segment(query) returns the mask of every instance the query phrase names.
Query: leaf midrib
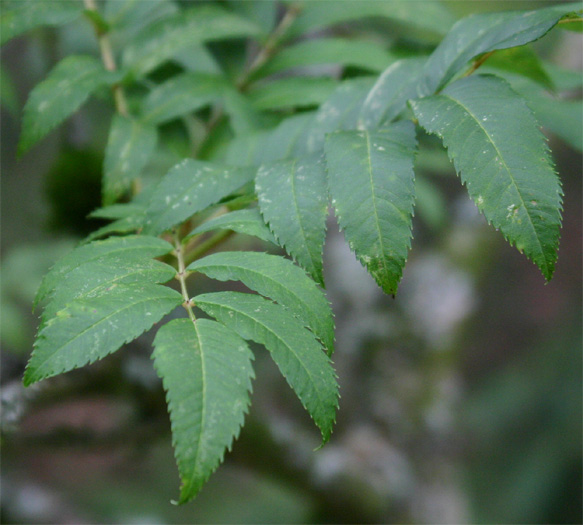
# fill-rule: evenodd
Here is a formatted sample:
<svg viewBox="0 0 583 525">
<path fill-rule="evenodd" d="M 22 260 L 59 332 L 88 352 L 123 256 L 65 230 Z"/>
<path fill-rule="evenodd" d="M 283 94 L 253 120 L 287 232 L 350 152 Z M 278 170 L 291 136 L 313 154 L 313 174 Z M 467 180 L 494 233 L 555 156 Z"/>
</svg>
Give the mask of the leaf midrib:
<svg viewBox="0 0 583 525">
<path fill-rule="evenodd" d="M 326 405 L 323 401 L 312 375 L 309 370 L 298 356 L 293 347 L 291 346 L 276 332 L 260 320 L 255 318 L 250 314 L 244 311 L 238 309 L 232 305 L 226 305 L 219 303 L 206 302 L 207 304 L 214 305 L 226 311 L 231 310 L 236 312 L 261 326 L 270 333 L 287 348 L 294 356 L 296 360 L 305 371 L 309 378 L 313 390 L 315 391 L 320 407 L 325 407 Z M 305 329 L 302 325 L 302 329 L 305 330 Z"/>
<path fill-rule="evenodd" d="M 292 197 L 293 195 L 293 204 L 294 210 L 296 215 L 301 237 L 303 241 L 304 246 L 311 263 L 312 268 L 316 269 L 315 261 L 309 248 L 309 244 L 305 230 L 302 220 L 302 216 L 298 203 L 298 197 L 296 187 L 296 180 L 295 175 L 296 171 L 297 159 L 294 159 L 291 166 L 289 178 L 290 178 Z"/>
<path fill-rule="evenodd" d="M 103 317 L 83 330 L 67 341 L 61 346 L 48 355 L 43 361 L 36 366 L 36 370 L 40 369 L 43 366 L 51 359 L 61 352 L 68 346 L 77 340 L 91 330 L 100 324 L 108 320 L 112 317 L 121 313 L 140 304 L 154 300 L 159 301 L 166 299 L 170 299 L 170 297 L 149 297 L 127 304 L 121 308 L 116 310 L 105 317 Z M 54 325 L 46 325 L 46 328 L 39 334 L 39 338 L 42 337 L 46 340 L 46 336 L 42 336 L 44 331 Z M 120 343 L 123 345 L 126 339 L 124 339 L 124 342 Z M 71 319 L 72 317 L 67 318 Z"/>
<path fill-rule="evenodd" d="M 373 206 L 375 220 L 381 251 L 379 259 L 381 260 L 386 279 L 390 274 L 385 259 L 385 252 L 381 229 L 379 219 L 375 194 L 375 190 L 372 169 L 371 149 L 370 140 L 370 133 L 365 132 L 366 139 L 368 171 L 371 193 L 371 198 Z"/>
<path fill-rule="evenodd" d="M 212 269 L 213 267 L 224 268 L 230 270 L 232 268 L 249 273 L 267 281 L 276 287 L 281 289 L 285 292 L 290 293 L 298 302 L 309 310 L 311 318 L 319 320 L 318 311 L 313 309 L 310 304 L 307 303 L 296 293 L 294 288 L 288 288 L 283 285 L 273 277 L 246 266 L 238 265 L 232 263 L 228 264 L 211 263 L 207 265 L 201 265 L 201 267 L 196 267 L 195 270 L 205 274 L 204 268 Z M 279 303 L 278 304 L 283 307 L 290 310 L 296 310 L 294 309 Z M 302 319 L 302 323 L 310 324 L 310 322 Z M 325 335 L 321 335 L 315 334 L 319 339 Z M 314 287 L 314 292 L 319 293 L 318 289 Z M 229 277 L 223 281 L 230 280 Z M 318 321 L 317 327 L 321 324 Z M 218 278 L 216 279 L 222 281 L 224 280 Z"/>
<path fill-rule="evenodd" d="M 85 264 L 93 262 L 103 257 L 105 258 L 117 253 L 125 251 L 128 252 L 136 250 L 143 250 L 152 246 L 143 244 L 129 247 L 120 247 L 116 249 L 97 254 L 74 265 L 70 266 L 70 268 L 56 273 L 55 277 L 58 281 L 73 271 L 77 269 Z M 49 294 L 54 290 L 55 286 L 54 284 L 35 301 L 40 302 Z M 144 254 L 144 258 L 151 258 L 160 256 L 170 252 L 171 250 L 161 253 L 156 253 L 152 254 L 148 253 Z M 47 279 L 51 274 L 52 273 L 47 273 Z"/>
<path fill-rule="evenodd" d="M 533 221 L 521 192 L 503 155 L 488 131 L 482 124 L 482 123 L 470 109 L 458 99 L 453 98 L 447 94 L 443 93 L 440 95 L 459 105 L 475 122 L 483 132 L 501 160 L 513 186 L 518 194 L 522 207 L 524 208 L 529 221 L 530 226 L 538 245 L 540 253 L 544 259 L 547 272 L 549 269 L 549 263 L 546 256 Z"/>
</svg>

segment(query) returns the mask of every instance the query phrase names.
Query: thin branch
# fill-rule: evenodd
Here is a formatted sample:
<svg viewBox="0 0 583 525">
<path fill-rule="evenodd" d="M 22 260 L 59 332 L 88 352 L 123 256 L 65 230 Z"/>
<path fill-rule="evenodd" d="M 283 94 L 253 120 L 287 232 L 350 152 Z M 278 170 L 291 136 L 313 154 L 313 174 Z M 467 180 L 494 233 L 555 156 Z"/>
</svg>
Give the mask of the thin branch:
<svg viewBox="0 0 583 525">
<path fill-rule="evenodd" d="M 278 25 L 267 38 L 266 42 L 248 68 L 241 73 L 235 84 L 239 91 L 244 91 L 249 84 L 253 73 L 265 64 L 274 54 L 281 40 L 301 11 L 301 6 L 298 4 L 293 4 L 286 12 Z M 207 125 L 207 130 L 206 137 L 198 145 L 196 149 L 196 154 L 200 151 L 206 140 L 211 134 L 222 119 L 224 112 L 224 108 L 215 106 Z"/>
<path fill-rule="evenodd" d="M 275 52 L 281 40 L 289 28 L 301 12 L 301 6 L 298 4 L 293 4 L 286 12 L 278 25 L 269 36 L 261 49 L 251 64 L 242 74 L 236 82 L 237 87 L 240 91 L 244 91 L 248 84 L 253 73 L 262 67 L 271 57 Z"/>
<path fill-rule="evenodd" d="M 110 40 L 107 34 L 103 32 L 101 28 L 92 20 L 94 28 L 98 41 L 101 53 L 102 60 L 106 70 L 113 72 L 117 70 L 117 68 Z M 129 114 L 127 103 L 123 89 L 120 84 L 114 84 L 112 88 L 115 104 L 117 112 L 123 116 L 127 117 Z M 94 0 L 84 0 L 85 9 L 98 13 L 98 10 Z"/>
</svg>

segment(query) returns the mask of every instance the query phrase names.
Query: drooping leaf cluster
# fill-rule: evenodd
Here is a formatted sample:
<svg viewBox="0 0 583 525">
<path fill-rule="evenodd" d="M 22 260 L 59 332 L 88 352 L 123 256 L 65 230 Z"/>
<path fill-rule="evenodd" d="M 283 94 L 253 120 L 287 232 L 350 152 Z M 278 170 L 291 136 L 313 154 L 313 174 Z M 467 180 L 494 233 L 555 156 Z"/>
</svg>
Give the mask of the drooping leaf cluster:
<svg viewBox="0 0 583 525">
<path fill-rule="evenodd" d="M 17 2 L 2 7 L 2 43 L 37 26 L 58 26 L 85 18 L 99 40 L 103 56 L 66 56 L 31 92 L 25 107 L 19 150 L 21 155 L 69 117 L 91 96 L 110 89 L 114 112 L 104 154 L 103 205 L 93 216 L 112 220 L 54 266 L 42 282 L 35 302 L 44 305 L 38 336 L 23 380 L 27 385 L 99 360 L 144 333 L 182 304 L 188 317 L 169 321 L 159 328 L 154 341 L 153 362 L 166 390 L 176 458 L 182 482 L 180 504 L 194 498 L 238 434 L 249 405 L 254 357 L 246 341 L 263 344 L 320 430 L 324 444 L 330 437 L 338 403 L 338 386 L 330 358 L 334 348 L 334 323 L 325 295 L 322 256 L 328 211 L 331 207 L 352 251 L 386 293 L 395 295 L 411 245 L 413 213 L 417 198 L 415 164 L 420 130 L 439 136 L 470 196 L 489 222 L 539 267 L 546 280 L 552 277 L 557 257 L 561 209 L 561 187 L 539 124 L 544 123 L 577 145 L 578 125 L 557 126 L 539 100 L 554 82 L 528 44 L 542 37 L 565 17 L 581 17 L 580 4 L 558 5 L 533 11 L 473 15 L 456 22 L 442 4 L 393 1 L 176 3 L 169 1 L 140 2 L 109 0 L 99 12 L 92 2 Z M 286 252 L 293 260 L 261 252 L 208 252 L 233 233 L 249 235 Z M 253 294 L 232 291 L 191 295 L 186 280 L 196 274 L 244 284 Z M 163 173 L 156 173 L 156 159 L 171 157 L 178 147 L 167 125 L 180 124 L 189 153 Z M 421 53 L 403 53 L 397 37 L 403 29 L 423 35 Z M 352 29 L 352 23 L 373 18 L 383 27 L 376 39 Z"/>
</svg>

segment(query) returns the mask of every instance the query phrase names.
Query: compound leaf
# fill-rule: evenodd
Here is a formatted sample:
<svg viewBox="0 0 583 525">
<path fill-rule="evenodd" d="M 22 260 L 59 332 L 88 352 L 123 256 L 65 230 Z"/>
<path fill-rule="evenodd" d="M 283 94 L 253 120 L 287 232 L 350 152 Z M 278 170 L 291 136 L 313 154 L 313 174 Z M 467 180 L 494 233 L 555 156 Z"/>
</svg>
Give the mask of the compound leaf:
<svg viewBox="0 0 583 525">
<path fill-rule="evenodd" d="M 261 30 L 253 23 L 239 16 L 225 10 L 216 5 L 204 5 L 181 10 L 149 25 L 125 48 L 122 57 L 123 66 L 137 76 L 143 76 L 177 53 L 191 46 L 205 42 L 230 38 L 241 38 L 260 34 Z"/>
<path fill-rule="evenodd" d="M 264 345 L 271 353 L 272 357 L 289 384 L 322 432 L 323 444 L 329 440 L 338 404 L 338 387 L 333 366 L 313 334 L 304 327 L 302 323 L 281 306 L 255 295 L 233 292 L 218 292 L 198 296 L 193 299 L 197 306 L 236 332 L 242 337 Z"/>
<path fill-rule="evenodd" d="M 105 152 L 103 187 L 103 200 L 106 205 L 111 204 L 126 193 L 131 187 L 132 181 L 137 178 L 150 159 L 156 147 L 157 141 L 157 127 L 144 122 L 119 115 L 114 115 Z"/>
<path fill-rule="evenodd" d="M 222 460 L 226 449 L 230 450 L 233 441 L 238 435 L 249 405 L 249 394 L 254 373 L 251 364 L 252 354 L 246 342 L 235 333 L 217 322 L 201 318 L 194 323 L 189 319 L 175 319 L 160 328 L 154 341 L 154 365 L 164 384 L 170 414 L 175 455 L 182 483 L 179 503 L 185 503 L 194 497 Z"/>
<path fill-rule="evenodd" d="M 322 262 L 322 253 L 326 227 L 327 208 L 328 204 L 325 169 L 321 158 L 313 156 L 310 158 L 294 159 L 261 166 L 257 173 L 255 186 L 262 215 L 279 242 L 298 263 L 309 272 L 316 281 L 323 285 Z"/>
<path fill-rule="evenodd" d="M 249 288 L 279 303 L 303 321 L 322 342 L 330 354 L 333 350 L 334 338 L 334 324 L 330 307 L 323 293 L 304 272 L 290 261 L 280 256 L 254 252 L 220 252 L 200 259 L 188 266 L 187 270 L 201 272 L 214 279 L 225 281 L 240 281 Z"/>
<path fill-rule="evenodd" d="M 446 88 L 441 94 L 409 102 L 420 124 L 428 131 L 441 137 L 468 192 L 489 221 L 500 230 L 508 241 L 526 254 L 540 269 L 547 280 L 551 279 L 557 257 L 561 203 L 561 189 L 551 161 L 545 139 L 524 99 L 515 93 L 505 81 L 496 77 L 476 75 L 456 81 Z"/>
<path fill-rule="evenodd" d="M 192 236 L 218 229 L 224 230 L 225 229 L 234 231 L 238 233 L 254 236 L 269 243 L 278 244 L 273 235 L 263 220 L 261 214 L 257 208 L 244 209 L 233 211 L 207 221 L 196 228 L 187 236 L 184 238 L 183 242 L 188 241 Z"/>
<path fill-rule="evenodd" d="M 418 93 L 421 96 L 429 95 L 440 89 L 466 66 L 467 62 L 482 53 L 524 45 L 545 35 L 565 15 L 580 8 L 580 4 L 575 3 L 529 11 L 513 11 L 494 13 L 483 13 L 471 15 L 457 22 L 429 58 L 424 68 L 424 72 L 419 84 Z"/>
<path fill-rule="evenodd" d="M 89 56 L 69 56 L 58 63 L 45 79 L 32 90 L 24 108 L 22 131 L 18 147 L 19 155 L 23 153 L 78 109 L 95 90 L 102 86 L 114 81 L 119 77 L 114 73 L 105 70 L 99 59 Z"/>
<path fill-rule="evenodd" d="M 159 183 L 154 191 L 147 211 L 144 231 L 150 234 L 157 235 L 179 224 L 194 214 L 205 209 L 209 206 L 218 202 L 253 179 L 256 170 L 249 168 L 225 166 L 207 162 L 189 159 L 185 159 L 170 170 Z"/>
<path fill-rule="evenodd" d="M 166 254 L 173 250 L 172 245 L 159 238 L 142 235 L 133 235 L 131 236 L 110 238 L 102 241 L 96 241 L 79 246 L 57 262 L 44 277 L 37 292 L 34 303 L 36 305 L 50 294 L 69 274 L 82 265 L 107 257 L 111 258 L 115 257 L 122 261 L 158 257 Z"/>
<path fill-rule="evenodd" d="M 144 121 L 156 124 L 161 124 L 180 116 L 199 109 L 213 102 L 222 96 L 225 85 L 225 81 L 222 77 L 210 74 L 187 72 L 175 76 L 153 89 L 144 100 L 142 108 L 142 117 Z"/>
<path fill-rule="evenodd" d="M 83 11 L 83 4 L 79 1 L 64 1 L 32 0 L 13 2 L 3 6 L 0 18 L 0 45 L 4 44 L 13 38 L 32 29 L 41 26 L 56 26 L 68 23 L 79 17 Z"/>
<path fill-rule="evenodd" d="M 330 194 L 339 224 L 352 250 L 386 293 L 395 295 L 411 242 L 411 232 L 414 197 L 414 179 L 413 166 L 416 144 L 414 126 L 409 121 L 402 121 L 384 130 L 374 132 L 362 131 L 343 131 L 329 134 L 325 146 Z"/>
<path fill-rule="evenodd" d="M 24 382 L 26 386 L 38 381 L 94 362 L 117 350 L 125 343 L 133 340 L 184 301 L 181 294 L 165 286 L 154 284 L 143 283 L 139 284 L 114 285 L 98 296 L 73 300 L 42 328 L 37 337 L 32 354 L 24 375 Z"/>
</svg>

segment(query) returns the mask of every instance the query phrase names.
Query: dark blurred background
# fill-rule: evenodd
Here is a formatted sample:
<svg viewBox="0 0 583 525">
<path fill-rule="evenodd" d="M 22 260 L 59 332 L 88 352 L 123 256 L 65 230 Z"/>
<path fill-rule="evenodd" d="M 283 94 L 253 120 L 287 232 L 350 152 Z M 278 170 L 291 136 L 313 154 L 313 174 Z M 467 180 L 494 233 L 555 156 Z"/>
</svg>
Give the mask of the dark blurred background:
<svg viewBox="0 0 583 525">
<path fill-rule="evenodd" d="M 241 435 L 230 454 L 194 502 L 178 508 L 170 504 L 179 487 L 162 387 L 150 364 L 151 333 L 98 363 L 25 389 L 20 380 L 33 340 L 38 316 L 31 314 L 32 297 L 46 269 L 100 223 L 85 216 L 100 204 L 101 162 L 111 114 L 106 100 L 94 100 L 18 161 L 15 156 L 22 107 L 32 86 L 42 79 L 59 58 L 71 52 L 97 52 L 90 28 L 74 26 L 57 32 L 48 28 L 14 40 L 2 49 L 1 178 L 2 209 L 1 354 L 2 408 L 1 523 L 582 523 L 582 358 L 581 144 L 568 144 L 546 129 L 565 195 L 559 262 L 553 280 L 547 285 L 537 269 L 487 225 L 465 193 L 438 143 L 427 137 L 418 161 L 419 202 L 415 220 L 413 247 L 396 300 L 382 294 L 354 258 L 331 221 L 325 251 L 325 277 L 337 324 L 335 364 L 341 387 L 340 412 L 331 442 L 318 452 L 318 432 L 263 349 L 257 348 L 252 406 Z M 582 34 L 556 30 L 536 47 L 551 66 L 578 70 L 568 96 L 580 98 L 573 108 L 580 116 Z M 456 16 L 481 10 L 540 7 L 542 2 L 445 2 Z M 229 248 L 266 248 L 236 238 Z M 200 280 L 199 287 L 211 291 L 217 284 Z"/>
</svg>

